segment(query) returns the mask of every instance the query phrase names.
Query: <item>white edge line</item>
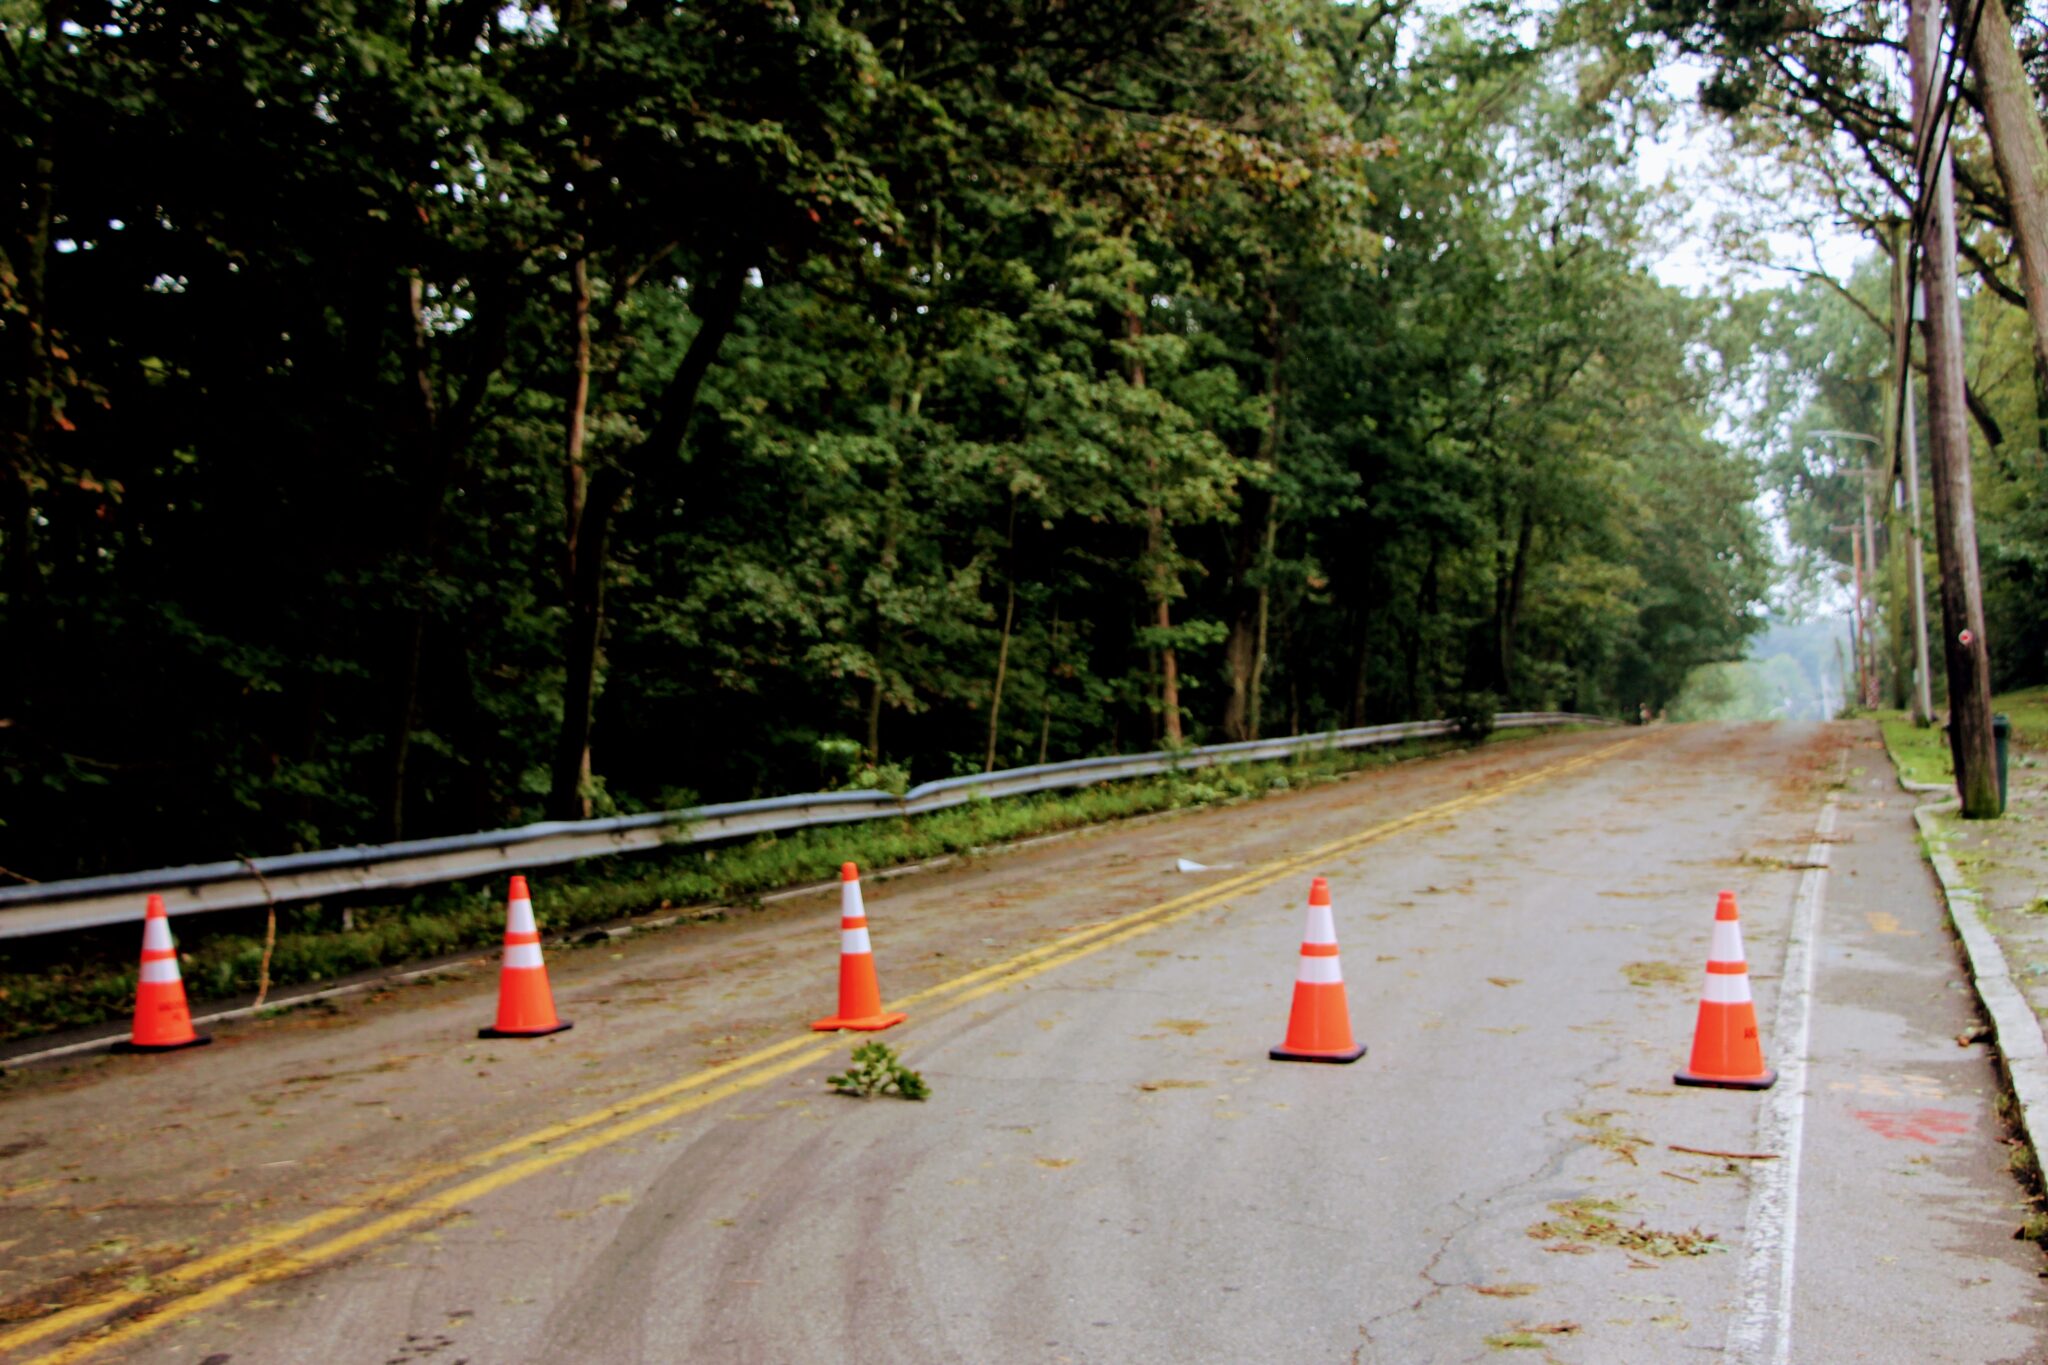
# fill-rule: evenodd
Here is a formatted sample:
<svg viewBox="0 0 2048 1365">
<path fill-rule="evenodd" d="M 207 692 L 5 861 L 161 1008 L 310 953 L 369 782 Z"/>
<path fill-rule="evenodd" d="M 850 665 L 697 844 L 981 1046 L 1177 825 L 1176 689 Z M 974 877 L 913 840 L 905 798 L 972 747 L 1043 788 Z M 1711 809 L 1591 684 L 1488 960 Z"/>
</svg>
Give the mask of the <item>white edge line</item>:
<svg viewBox="0 0 2048 1365">
<path fill-rule="evenodd" d="M 1758 1119 L 1757 1149 L 1779 1158 L 1753 1167 L 1741 1280 L 1740 1310 L 1728 1328 L 1725 1356 L 1744 1365 L 1788 1365 L 1790 1361 L 1798 1194 L 1806 1094 L 1807 1055 L 1810 1044 L 1813 980 L 1837 807 L 1836 796 L 1830 795 L 1820 815 L 1795 901 L 1771 1042 L 1781 1055 L 1777 1085 L 1767 1094 Z"/>
</svg>

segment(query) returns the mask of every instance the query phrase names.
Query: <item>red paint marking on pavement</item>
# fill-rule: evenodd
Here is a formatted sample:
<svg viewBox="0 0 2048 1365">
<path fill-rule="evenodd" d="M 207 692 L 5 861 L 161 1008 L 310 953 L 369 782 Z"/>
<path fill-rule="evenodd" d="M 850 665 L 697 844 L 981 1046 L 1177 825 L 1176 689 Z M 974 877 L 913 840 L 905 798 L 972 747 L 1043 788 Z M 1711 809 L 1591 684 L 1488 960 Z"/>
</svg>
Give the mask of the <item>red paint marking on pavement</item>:
<svg viewBox="0 0 2048 1365">
<path fill-rule="evenodd" d="M 1969 1115 L 1960 1112 L 1929 1108 L 1922 1108 L 1909 1111 L 1852 1110 L 1852 1115 L 1879 1136 L 1892 1140 L 1909 1140 L 1937 1146 L 1942 1137 L 1967 1133 L 1972 1126 Z"/>
</svg>

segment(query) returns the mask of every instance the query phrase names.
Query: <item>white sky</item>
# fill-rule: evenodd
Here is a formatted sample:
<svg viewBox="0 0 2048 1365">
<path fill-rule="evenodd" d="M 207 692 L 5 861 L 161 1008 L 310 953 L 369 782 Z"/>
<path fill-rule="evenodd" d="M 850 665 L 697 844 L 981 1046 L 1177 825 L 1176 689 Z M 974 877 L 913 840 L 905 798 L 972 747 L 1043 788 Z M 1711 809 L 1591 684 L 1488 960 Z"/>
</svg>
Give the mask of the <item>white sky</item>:
<svg viewBox="0 0 2048 1365">
<path fill-rule="evenodd" d="M 1714 116 L 1699 108 L 1696 95 L 1709 70 L 1697 62 L 1669 63 L 1658 72 L 1676 112 L 1657 137 L 1637 144 L 1636 171 L 1641 184 L 1689 200 L 1678 226 L 1669 235 L 1661 253 L 1652 253 L 1651 270 L 1661 282 L 1695 294 L 1732 285 L 1742 290 L 1788 284 L 1790 275 L 1729 258 L 1715 243 L 1714 220 L 1734 210 L 1752 216 L 1771 213 L 1771 206 L 1747 203 L 1717 176 L 1717 165 L 1730 147 L 1730 138 Z M 1765 240 L 1774 259 L 1792 260 L 1809 269 L 1817 265 L 1845 281 L 1857 260 L 1875 247 L 1862 234 L 1846 228 L 1823 230 L 1816 245 L 1789 233 L 1770 233 Z M 1789 562 L 1791 549 L 1779 506 L 1769 497 L 1760 499 L 1778 557 Z M 1848 617 L 1850 595 L 1846 587 L 1837 587 L 1806 607 L 1816 615 Z M 1783 611 L 1792 606 L 1786 595 L 1790 582 L 1779 582 L 1770 593 L 1774 609 Z"/>
<path fill-rule="evenodd" d="M 1756 288 L 1788 283 L 1788 276 L 1732 261 L 1714 246 L 1714 217 L 1742 206 L 1715 176 L 1716 164 L 1729 145 L 1729 138 L 1713 116 L 1698 108 L 1697 90 L 1710 71 L 1704 64 L 1680 60 L 1660 67 L 1660 78 L 1677 112 L 1656 138 L 1646 138 L 1638 145 L 1636 169 L 1641 184 L 1653 187 L 1665 184 L 1671 194 L 1692 199 L 1680 229 L 1672 236 L 1662 254 L 1652 258 L 1651 269 L 1661 282 L 1696 294 L 1731 279 L 1741 287 Z M 1821 265 L 1838 279 L 1846 279 L 1855 261 L 1873 247 L 1861 234 L 1837 228 L 1819 241 Z M 1790 234 L 1776 233 L 1768 239 L 1775 254 L 1810 267 L 1814 263 L 1806 241 Z"/>
</svg>

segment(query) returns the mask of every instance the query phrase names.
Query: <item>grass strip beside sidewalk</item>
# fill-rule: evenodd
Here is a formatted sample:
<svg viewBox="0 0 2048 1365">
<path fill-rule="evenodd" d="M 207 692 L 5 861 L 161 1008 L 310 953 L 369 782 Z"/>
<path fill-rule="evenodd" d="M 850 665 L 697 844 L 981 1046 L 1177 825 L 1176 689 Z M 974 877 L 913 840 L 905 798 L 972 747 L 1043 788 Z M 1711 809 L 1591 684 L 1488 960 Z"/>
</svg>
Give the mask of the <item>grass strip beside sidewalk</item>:
<svg viewBox="0 0 2048 1365">
<path fill-rule="evenodd" d="M 1953 785 L 1954 774 L 1947 736 L 1939 725 L 1915 726 L 1906 711 L 1881 710 L 1874 713 L 1881 726 L 1885 743 L 1902 777 L 1908 781 L 1938 785 Z M 2011 724 L 2010 746 L 2014 760 L 2022 748 L 2037 749 L 2048 748 L 2048 687 L 2016 690 L 1993 698 L 1993 713 L 2006 713 Z"/>
</svg>

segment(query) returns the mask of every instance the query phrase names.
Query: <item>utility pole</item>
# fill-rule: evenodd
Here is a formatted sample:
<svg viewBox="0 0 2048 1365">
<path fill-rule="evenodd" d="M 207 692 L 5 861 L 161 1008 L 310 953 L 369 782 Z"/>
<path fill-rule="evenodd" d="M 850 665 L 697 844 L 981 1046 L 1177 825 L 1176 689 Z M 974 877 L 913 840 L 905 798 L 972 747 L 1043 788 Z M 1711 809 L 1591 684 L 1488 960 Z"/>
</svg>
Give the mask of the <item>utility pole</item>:
<svg viewBox="0 0 2048 1365">
<path fill-rule="evenodd" d="M 1874 590 L 1866 594 L 1866 636 L 1869 640 L 1870 666 L 1866 679 L 1865 705 L 1875 710 L 1880 705 L 1882 686 L 1882 663 L 1874 631 L 1870 627 L 1877 615 Z M 1869 475 L 1874 472 L 1866 468 L 1861 471 L 1862 513 L 1863 556 L 1872 584 L 1876 583 L 1879 563 L 1873 525 Z"/>
<path fill-rule="evenodd" d="M 1911 368 L 1912 283 L 1908 266 L 1908 239 L 1903 222 L 1891 224 L 1893 345 L 1891 383 L 1901 401 L 1886 404 L 1888 469 L 1902 471 L 1909 509 L 1908 574 L 1914 653 L 1911 709 L 1915 726 L 1925 727 L 1933 722 L 1925 600 L 1918 463 L 1917 425 Z"/>
<path fill-rule="evenodd" d="M 1929 0 L 1908 0 L 1907 36 L 1914 91 L 1915 162 L 1921 169 L 1916 217 L 1922 233 L 1922 287 L 1926 302 L 1924 330 L 1928 367 L 1932 472 L 1937 552 L 1941 573 L 1945 664 L 1949 684 L 1950 740 L 1962 815 L 1968 819 L 1996 818 L 2001 812 L 1993 746 L 1988 659 L 1975 528 L 1967 412 L 1964 399 L 1963 339 L 1956 276 L 1957 245 L 1953 188 L 1945 125 L 1949 116 L 1937 118 L 1935 79 L 1939 14 Z"/>
<path fill-rule="evenodd" d="M 1830 525 L 1830 530 L 1847 534 L 1851 537 L 1853 570 L 1852 645 L 1856 668 L 1858 701 L 1865 707 L 1872 707 L 1872 667 L 1870 659 L 1869 632 L 1865 609 L 1865 563 L 1861 527 L 1855 523 Z"/>
<path fill-rule="evenodd" d="M 1881 701 L 1881 659 L 1871 625 L 1876 615 L 1874 591 L 1864 584 L 1876 582 L 1879 562 L 1874 532 L 1870 480 L 1888 472 L 1872 469 L 1866 459 L 1857 471 L 1862 483 L 1862 516 L 1860 528 L 1854 525 L 1830 527 L 1835 531 L 1849 533 L 1856 548 L 1857 603 L 1856 608 L 1860 697 L 1864 706 L 1875 709 Z M 1884 449 L 1880 439 L 1865 433 L 1836 429 L 1815 429 L 1812 435 L 1866 443 L 1874 449 Z"/>
</svg>

